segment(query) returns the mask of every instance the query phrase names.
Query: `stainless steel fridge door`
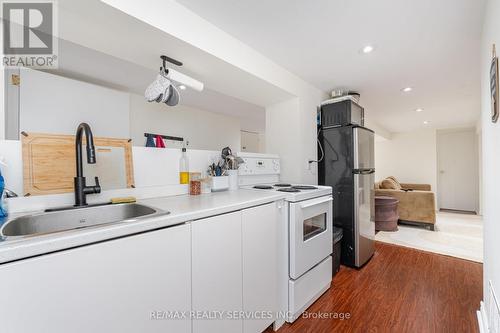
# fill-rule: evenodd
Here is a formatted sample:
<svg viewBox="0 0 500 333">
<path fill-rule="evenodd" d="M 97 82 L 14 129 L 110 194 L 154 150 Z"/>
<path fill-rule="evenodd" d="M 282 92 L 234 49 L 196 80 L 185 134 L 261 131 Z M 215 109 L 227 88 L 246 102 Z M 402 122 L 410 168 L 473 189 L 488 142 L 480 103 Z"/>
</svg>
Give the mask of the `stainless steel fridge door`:
<svg viewBox="0 0 500 333">
<path fill-rule="evenodd" d="M 370 169 L 374 168 L 374 136 L 373 132 L 367 129 L 358 127 L 354 127 L 353 130 L 354 158 L 353 169 Z"/>
<path fill-rule="evenodd" d="M 374 203 L 374 170 L 365 172 L 354 174 L 354 219 L 355 223 L 354 227 L 355 241 L 355 266 L 360 267 L 370 259 L 374 252 L 375 223 L 374 214 L 375 210 Z"/>
</svg>

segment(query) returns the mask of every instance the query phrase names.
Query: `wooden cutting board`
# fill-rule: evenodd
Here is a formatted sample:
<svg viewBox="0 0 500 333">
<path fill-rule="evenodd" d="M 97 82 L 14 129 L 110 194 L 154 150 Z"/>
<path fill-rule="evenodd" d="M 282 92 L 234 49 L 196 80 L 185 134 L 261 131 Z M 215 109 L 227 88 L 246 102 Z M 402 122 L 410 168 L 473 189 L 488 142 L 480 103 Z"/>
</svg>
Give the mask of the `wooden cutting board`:
<svg viewBox="0 0 500 333">
<path fill-rule="evenodd" d="M 38 133 L 30 133 L 22 132 L 23 173 L 24 191 L 24 196 L 74 192 L 74 179 L 76 170 L 75 136 Z M 110 138 L 94 137 L 94 143 L 97 155 L 97 163 L 100 163 L 98 171 L 95 175 L 100 177 L 102 190 L 110 189 L 103 184 L 101 177 L 107 178 L 109 184 L 123 184 L 122 187 L 132 188 L 134 185 L 131 140 Z M 93 176 L 86 172 L 86 149 L 83 148 L 84 175 L 87 179 L 87 184 L 94 184 Z M 98 158 L 103 156 L 107 157 L 112 155 L 120 158 Z M 119 177 L 124 179 L 112 179 Z"/>
</svg>

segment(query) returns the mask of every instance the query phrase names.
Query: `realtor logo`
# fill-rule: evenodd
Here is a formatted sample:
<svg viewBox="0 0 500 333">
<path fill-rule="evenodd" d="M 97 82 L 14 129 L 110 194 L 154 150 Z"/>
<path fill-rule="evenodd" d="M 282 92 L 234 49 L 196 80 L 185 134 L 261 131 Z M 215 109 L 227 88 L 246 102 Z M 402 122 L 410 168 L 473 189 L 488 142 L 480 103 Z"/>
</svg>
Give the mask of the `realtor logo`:
<svg viewBox="0 0 500 333">
<path fill-rule="evenodd" d="M 57 57 L 55 53 L 56 48 L 55 27 L 54 3 L 51 1 L 29 2 L 9 1 L 3 1 L 2 6 L 3 50 L 3 65 L 7 67 L 47 67 L 52 68 L 56 67 L 56 61 Z"/>
</svg>

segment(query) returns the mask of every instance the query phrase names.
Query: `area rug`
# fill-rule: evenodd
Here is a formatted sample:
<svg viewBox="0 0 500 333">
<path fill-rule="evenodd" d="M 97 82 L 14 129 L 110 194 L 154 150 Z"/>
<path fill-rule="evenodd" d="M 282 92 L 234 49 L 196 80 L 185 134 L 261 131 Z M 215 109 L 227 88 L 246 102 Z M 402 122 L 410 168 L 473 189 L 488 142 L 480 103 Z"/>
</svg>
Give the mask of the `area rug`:
<svg viewBox="0 0 500 333">
<path fill-rule="evenodd" d="M 399 225 L 399 230 L 395 232 L 387 232 L 381 231 L 376 234 L 375 239 L 377 241 L 413 248 L 421 250 L 460 258 L 482 263 L 483 261 L 483 226 L 482 217 L 475 215 L 468 215 L 444 212 L 439 212 L 437 216 L 436 231 L 431 231 L 421 227 L 405 225 Z"/>
</svg>

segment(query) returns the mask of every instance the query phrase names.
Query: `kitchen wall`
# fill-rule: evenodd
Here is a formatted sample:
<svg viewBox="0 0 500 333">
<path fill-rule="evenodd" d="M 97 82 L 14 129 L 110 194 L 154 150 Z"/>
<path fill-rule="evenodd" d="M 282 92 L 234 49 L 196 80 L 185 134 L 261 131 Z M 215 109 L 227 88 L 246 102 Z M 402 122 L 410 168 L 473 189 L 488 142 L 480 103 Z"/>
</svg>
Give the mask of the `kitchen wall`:
<svg viewBox="0 0 500 333">
<path fill-rule="evenodd" d="M 181 105 L 169 107 L 163 104 L 146 102 L 143 96 L 120 91 L 39 71 L 26 69 L 21 71 L 20 100 L 20 130 L 28 132 L 67 134 L 74 134 L 77 125 L 84 120 L 91 125 L 95 136 L 126 138 L 132 138 L 134 146 L 144 146 L 145 142 L 144 132 L 148 132 L 183 137 L 189 141 L 189 147 L 193 149 L 217 150 L 230 146 L 237 152 L 240 148 L 240 122 L 238 118 Z M 167 142 L 168 147 L 182 147 L 179 142 Z"/>
<path fill-rule="evenodd" d="M 144 146 L 145 142 L 144 132 L 156 133 L 183 137 L 189 141 L 189 147 L 192 149 L 219 150 L 227 146 L 231 147 L 235 152 L 240 150 L 241 135 L 240 134 L 240 121 L 238 118 L 206 111 L 182 105 L 178 105 L 174 107 L 167 107 L 166 105 L 157 103 L 147 103 L 142 95 L 130 94 L 130 111 L 131 137 L 135 146 Z M 180 146 L 174 142 L 166 142 L 167 146 Z"/>
<path fill-rule="evenodd" d="M 500 176 L 498 172 L 500 168 L 500 122 L 492 123 L 490 119 L 491 105 L 489 72 L 492 50 L 492 44 L 496 42 L 497 52 L 497 57 L 500 53 L 500 0 L 489 0 L 486 5 L 481 48 L 481 82 L 482 128 L 483 160 L 482 164 L 483 192 L 484 242 L 484 262 L 483 266 L 484 292 L 484 300 L 488 309 L 490 301 L 488 284 L 490 280 L 497 294 L 500 295 L 500 262 L 497 257 L 500 252 L 500 243 L 498 239 L 500 232 L 500 206 L 498 202 L 498 194 L 500 190 Z"/>
<path fill-rule="evenodd" d="M 389 176 L 393 176 L 402 182 L 431 184 L 433 190 L 436 191 L 437 187 L 437 162 L 436 139 L 436 129 L 425 130 L 405 133 L 393 133 L 390 140 L 378 138 L 375 144 L 375 158 L 376 180 L 379 181 Z"/>
<path fill-rule="evenodd" d="M 281 180 L 285 182 L 295 182 L 303 177 L 303 166 L 301 152 L 301 138 L 299 133 L 296 133 L 300 127 L 299 120 L 299 99 L 295 98 L 267 107 L 266 110 L 266 152 L 280 155 L 281 161 Z M 317 180 L 310 182 L 313 184 L 317 183 Z"/>
<path fill-rule="evenodd" d="M 483 174 L 483 154 L 482 149 L 483 151 L 482 138 L 482 120 L 480 116 L 475 128 L 476 132 L 476 139 L 478 155 L 478 180 L 479 186 L 478 190 L 479 202 L 479 209 L 478 214 L 483 215 Z"/>
<path fill-rule="evenodd" d="M 20 96 L 20 131 L 41 133 L 74 134 L 77 126 L 81 122 L 90 123 L 94 136 L 101 136 L 121 138 L 126 138 L 130 137 L 129 93 L 119 91 L 35 70 L 23 69 L 21 73 Z"/>
<path fill-rule="evenodd" d="M 0 140 L 6 139 L 5 138 L 5 117 L 4 92 L 4 85 L 5 69 L 1 68 L 0 71 L 0 92 L 2 92 L 0 95 Z"/>
</svg>

